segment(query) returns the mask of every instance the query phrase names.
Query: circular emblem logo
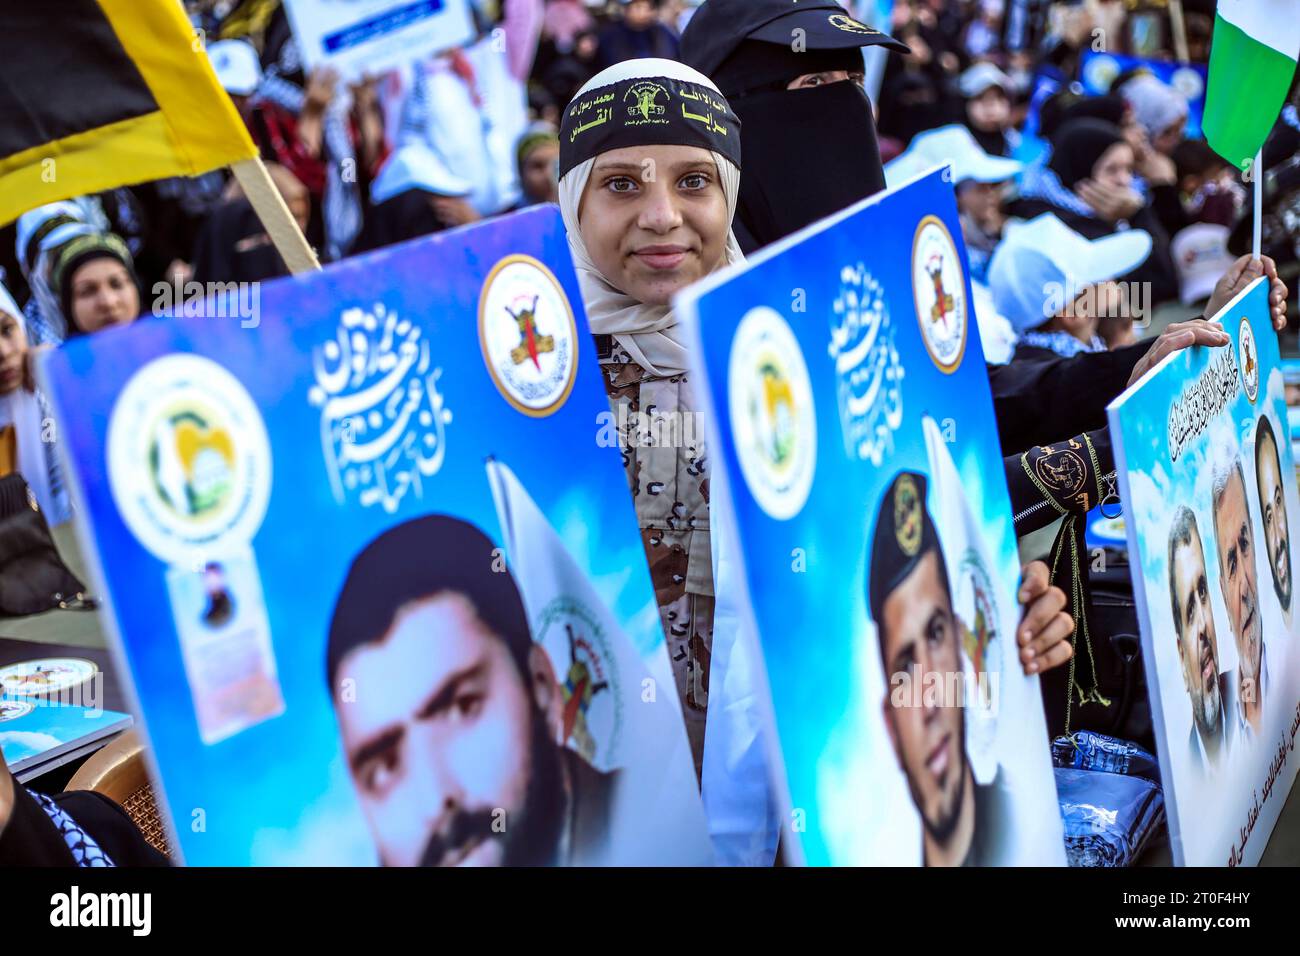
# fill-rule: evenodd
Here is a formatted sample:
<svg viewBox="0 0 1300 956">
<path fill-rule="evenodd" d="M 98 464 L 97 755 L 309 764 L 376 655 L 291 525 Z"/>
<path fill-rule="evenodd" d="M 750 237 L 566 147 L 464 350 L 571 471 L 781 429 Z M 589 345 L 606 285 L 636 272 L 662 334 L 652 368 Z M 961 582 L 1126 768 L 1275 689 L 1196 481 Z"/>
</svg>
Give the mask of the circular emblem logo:
<svg viewBox="0 0 1300 956">
<path fill-rule="evenodd" d="M 877 32 L 865 24 L 849 16 L 842 14 L 834 14 L 829 17 L 829 23 L 833 26 L 845 32 L 857 34 L 873 34 Z"/>
<path fill-rule="evenodd" d="M 107 446 L 108 472 L 114 499 L 127 526 L 145 548 L 169 565 L 190 563 L 251 542 L 265 515 L 271 488 L 271 454 L 265 426 L 250 394 L 230 372 L 214 361 L 195 355 L 168 355 L 149 363 L 127 382 L 111 413 Z"/>
<path fill-rule="evenodd" d="M 999 630 L 1000 620 L 992 578 L 977 549 L 968 548 L 959 563 L 952 596 L 955 611 L 960 621 L 965 669 L 968 681 L 966 697 L 966 744 L 974 775 L 979 783 L 988 784 L 997 774 L 996 741 L 999 685 L 1003 653 Z"/>
<path fill-rule="evenodd" d="M 1169 85 L 1180 92 L 1188 101 L 1195 101 L 1201 96 L 1205 88 L 1204 81 L 1198 72 L 1188 67 L 1183 67 L 1174 71 L 1170 78 Z"/>
<path fill-rule="evenodd" d="M 649 122 L 668 122 L 664 118 L 666 111 L 665 103 L 669 100 L 669 93 L 665 88 L 655 82 L 645 81 L 634 85 L 626 92 L 624 98 L 629 124 L 634 125 Z"/>
<path fill-rule="evenodd" d="M 1097 55 L 1088 58 L 1083 68 L 1083 77 L 1086 82 L 1093 90 L 1102 91 L 1108 90 L 1115 79 L 1121 71 L 1118 61 L 1114 57 L 1107 55 Z"/>
<path fill-rule="evenodd" d="M 1247 318 L 1243 318 L 1239 330 L 1239 342 L 1238 349 L 1239 365 L 1243 386 L 1249 401 L 1254 404 L 1258 396 L 1259 380 L 1260 374 L 1256 344 L 1252 329 Z"/>
<path fill-rule="evenodd" d="M 748 312 L 739 324 L 732 343 L 729 362 L 729 399 L 730 419 L 742 472 L 752 495 L 765 512 L 779 520 L 791 519 L 802 509 L 811 490 L 817 454 L 815 410 L 810 379 L 798 341 L 786 321 L 770 307 L 757 307 Z"/>
<path fill-rule="evenodd" d="M 98 669 L 92 661 L 79 658 L 51 658 L 27 661 L 0 668 L 0 693 L 15 697 L 41 697 L 58 693 L 80 686 L 92 678 Z"/>
<path fill-rule="evenodd" d="M 951 373 L 961 364 L 968 335 L 968 318 L 964 276 L 957 249 L 948 230 L 941 220 L 931 215 L 923 218 L 917 228 L 914 238 L 912 257 L 913 287 L 918 319 L 925 345 L 933 361 L 944 373 Z"/>
<path fill-rule="evenodd" d="M 561 735 L 564 744 L 580 754 L 589 764 L 604 770 L 614 769 L 621 761 L 620 745 L 623 729 L 622 690 L 617 658 L 609 646 L 609 638 L 597 614 L 580 601 L 565 596 L 554 599 L 542 612 L 535 627 L 536 639 L 555 663 L 562 700 Z"/>
<path fill-rule="evenodd" d="M 577 376 L 577 332 L 573 311 L 556 277 L 539 261 L 527 255 L 512 255 L 497 263 L 484 284 L 479 303 L 479 336 L 483 357 L 492 380 L 505 399 L 518 411 L 531 417 L 545 417 L 557 412 L 567 399 Z"/>
<path fill-rule="evenodd" d="M 924 528 L 920 496 L 914 480 L 909 475 L 903 475 L 896 485 L 893 507 L 897 542 L 902 553 L 909 558 L 914 557 L 919 551 Z"/>
<path fill-rule="evenodd" d="M 1033 466 L 1035 473 L 1041 482 L 1059 498 L 1073 498 L 1082 488 L 1087 476 L 1087 470 L 1083 458 L 1076 452 L 1069 450 L 1061 450 L 1045 454 L 1035 460 Z"/>
<path fill-rule="evenodd" d="M 1089 529 L 1094 536 L 1100 539 L 1121 543 L 1127 542 L 1125 520 L 1121 517 L 1114 518 L 1101 516 L 1091 522 Z"/>
<path fill-rule="evenodd" d="M 0 723 L 18 718 L 32 712 L 36 705 L 30 701 L 8 700 L 0 700 Z"/>
</svg>

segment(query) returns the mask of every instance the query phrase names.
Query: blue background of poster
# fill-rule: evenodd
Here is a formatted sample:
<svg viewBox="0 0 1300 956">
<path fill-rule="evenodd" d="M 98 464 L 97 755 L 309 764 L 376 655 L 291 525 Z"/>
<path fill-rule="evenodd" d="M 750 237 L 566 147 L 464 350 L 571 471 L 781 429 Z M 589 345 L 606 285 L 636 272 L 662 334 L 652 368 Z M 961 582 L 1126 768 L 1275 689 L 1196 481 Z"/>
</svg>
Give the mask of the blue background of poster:
<svg viewBox="0 0 1300 956">
<path fill-rule="evenodd" d="M 558 209 L 545 207 L 470 229 L 450 232 L 333 266 L 317 274 L 263 285 L 259 327 L 242 329 L 239 319 L 143 319 L 129 328 L 74 340 L 47 359 L 45 384 L 57 407 L 63 453 L 75 463 L 80 491 L 78 522 L 92 527 L 96 553 L 134 690 L 164 781 L 167 798 L 188 864 L 369 864 L 376 860 L 341 755 L 325 674 L 324 642 L 332 609 L 352 558 L 371 539 L 393 525 L 428 512 L 453 512 L 503 542 L 484 462 L 491 455 L 513 469 L 659 679 L 661 702 L 676 709 L 659 618 L 618 450 L 596 446 L 607 404 Z M 274 478 L 268 510 L 251 548 L 260 572 L 286 713 L 209 747 L 202 746 L 167 595 L 166 566 L 142 547 L 124 523 L 112 496 L 104 449 L 111 408 L 130 377 L 148 362 L 171 352 L 195 352 L 215 359 L 243 384 L 262 413 L 270 439 Z M 312 351 L 334 337 L 342 311 L 380 303 L 419 324 L 433 347 L 433 365 L 443 370 L 437 385 L 453 418 L 446 427 L 447 458 L 438 474 L 426 480 L 422 499 L 409 492 L 394 512 L 334 500 L 323 461 L 320 410 L 308 403 Z M 477 317 L 483 280 L 496 262 L 518 252 L 543 261 L 558 278 L 578 320 L 578 379 L 565 405 L 545 419 L 515 413 L 492 383 L 480 352 Z M 200 809 L 207 830 L 192 832 Z"/>
<path fill-rule="evenodd" d="M 1190 139 L 1200 138 L 1208 69 L 1205 64 L 1184 64 L 1119 54 L 1086 50 L 1080 61 L 1080 80 L 1087 95 L 1101 95 L 1108 92 L 1112 81 L 1119 74 L 1138 67 L 1145 68 L 1164 83 L 1186 92 L 1197 91 L 1196 95 L 1188 97 L 1188 117 L 1185 136 Z"/>
<path fill-rule="evenodd" d="M 726 470 L 779 738 L 792 809 L 804 811 L 806 831 L 797 836 L 809 865 L 920 862 L 920 826 L 880 715 L 886 687 L 866 599 L 867 553 L 881 496 L 899 470 L 929 471 L 921 418 L 929 414 L 952 439 L 948 446 L 993 560 L 999 604 L 1012 607 L 1020 570 L 997 430 L 974 312 L 967 308 L 968 341 L 956 370 L 946 375 L 931 358 L 922 337 L 913 292 L 913 239 L 924 216 L 937 216 L 957 243 L 963 276 L 969 271 L 951 187 L 938 169 L 810 228 L 750 260 L 749 267 L 706 280 L 677 300 L 699 340 L 711 411 L 712 468 Z M 776 520 L 759 505 L 746 483 L 729 423 L 729 368 L 734 334 L 742 317 L 760 305 L 776 310 L 794 331 L 812 382 L 817 440 L 813 487 L 801 511 L 790 520 Z M 848 455 L 838 407 L 835 364 L 828 350 L 835 303 L 859 265 L 875 279 L 886 307 L 902 372 L 902 419 L 879 465 Z M 1063 863 L 1062 837 L 1037 680 L 1022 677 L 1014 648 L 1003 642 L 1001 717 L 996 748 L 1021 821 L 1006 860 Z"/>
<path fill-rule="evenodd" d="M 1286 760 L 1267 800 L 1263 789 L 1280 744 L 1293 749 L 1298 691 L 1296 678 L 1300 621 L 1285 626 L 1264 552 L 1265 539 L 1258 498 L 1254 452 L 1256 422 L 1267 413 L 1279 445 L 1290 535 L 1292 575 L 1300 557 L 1296 536 L 1300 523 L 1300 496 L 1296 485 L 1278 343 L 1270 321 L 1267 283 L 1260 279 L 1216 316 L 1233 339 L 1229 346 L 1238 356 L 1242 322 L 1248 321 L 1258 347 L 1259 381 L 1256 403 L 1241 389 L 1173 461 L 1169 437 L 1170 405 L 1222 350 L 1199 347 L 1175 353 L 1154 372 L 1114 401 L 1109 409 L 1131 556 L 1142 629 L 1143 647 L 1175 864 L 1224 867 L 1235 853 L 1248 864 L 1258 861 L 1297 771 L 1294 755 Z M 1204 549 L 1207 585 L 1214 614 L 1220 676 L 1237 672 L 1238 656 L 1221 588 L 1210 496 L 1216 461 L 1229 452 L 1240 455 L 1255 545 L 1256 579 L 1269 684 L 1264 689 L 1265 722 L 1259 739 L 1244 747 L 1230 742 L 1227 763 L 1217 777 L 1206 778 L 1192 763 L 1189 744 L 1193 718 L 1179 657 L 1170 596 L 1168 542 L 1176 502 L 1192 508 Z M 1256 799 L 1261 807 L 1244 844 L 1241 838 Z M 1231 701 L 1225 703 L 1225 719 L 1238 720 Z M 1293 602 L 1300 599 L 1293 583 Z"/>
</svg>

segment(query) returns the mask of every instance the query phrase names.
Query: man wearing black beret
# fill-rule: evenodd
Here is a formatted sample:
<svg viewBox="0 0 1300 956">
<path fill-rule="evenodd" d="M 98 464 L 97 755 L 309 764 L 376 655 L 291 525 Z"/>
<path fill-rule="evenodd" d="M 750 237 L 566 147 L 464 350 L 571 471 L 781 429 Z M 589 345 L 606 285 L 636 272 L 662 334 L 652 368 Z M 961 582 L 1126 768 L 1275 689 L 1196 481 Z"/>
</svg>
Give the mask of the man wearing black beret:
<svg viewBox="0 0 1300 956">
<path fill-rule="evenodd" d="M 883 712 L 890 739 L 922 823 L 924 864 L 928 866 L 986 865 L 997 862 L 998 835 L 1007 824 L 1005 799 L 996 779 L 986 787 L 977 783 L 965 749 L 964 699 L 949 700 L 944 693 L 963 672 L 961 645 L 964 626 L 954 610 L 951 589 L 938 532 L 926 504 L 927 480 L 923 474 L 899 472 L 882 496 L 872 537 L 868 576 L 868 604 L 876 629 L 886 686 Z M 1023 650 L 1027 633 L 1034 635 L 1033 643 L 1046 642 L 1048 651 L 1038 656 L 1044 670 L 1070 658 L 1070 645 L 1065 642 L 1073 623 L 1059 612 L 1062 601 L 1053 595 L 1029 604 L 1017 634 Z M 1046 576 L 1047 568 L 1038 561 L 1027 567 L 1019 599 L 1024 602 L 1031 577 Z M 1021 653 L 1027 674 L 1039 670 L 1028 662 Z"/>
</svg>

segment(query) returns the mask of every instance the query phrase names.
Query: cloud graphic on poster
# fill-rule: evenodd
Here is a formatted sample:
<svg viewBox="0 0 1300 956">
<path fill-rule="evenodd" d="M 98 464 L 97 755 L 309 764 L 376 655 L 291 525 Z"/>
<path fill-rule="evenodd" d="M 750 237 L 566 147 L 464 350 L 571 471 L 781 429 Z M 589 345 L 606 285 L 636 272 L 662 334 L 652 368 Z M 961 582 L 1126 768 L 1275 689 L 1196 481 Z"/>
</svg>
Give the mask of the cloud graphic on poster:
<svg viewBox="0 0 1300 956">
<path fill-rule="evenodd" d="M 821 817 L 819 821 L 831 865 L 862 865 L 866 860 L 891 860 L 900 863 L 920 863 L 920 826 L 878 708 L 886 693 L 874 626 L 867 624 L 858 639 L 853 641 L 852 680 L 845 713 L 829 736 L 817 763 L 816 795 Z"/>
<path fill-rule="evenodd" d="M 1168 502 L 1175 500 L 1173 484 L 1162 464 L 1156 464 L 1150 473 L 1134 472 L 1129 473 L 1130 499 L 1128 506 L 1128 519 L 1135 523 L 1143 538 L 1150 540 L 1160 540 L 1167 532 L 1171 517 Z M 1148 579 L 1164 571 L 1165 558 L 1162 549 L 1149 547 L 1142 550 L 1145 560 L 1144 570 Z"/>
<path fill-rule="evenodd" d="M 555 529 L 577 565 L 586 572 L 595 590 L 625 628 L 625 632 L 643 658 L 655 660 L 662 654 L 663 632 L 658 609 L 651 586 L 638 587 L 645 577 L 636 573 L 646 562 L 644 550 L 639 546 L 619 549 L 613 535 L 607 540 L 600 535 L 604 526 L 602 514 L 591 509 L 582 493 L 568 492 L 553 509 Z"/>
<path fill-rule="evenodd" d="M 355 866 L 378 865 L 377 849 L 354 799 L 344 788 L 348 787 L 345 772 L 337 762 L 331 768 L 330 778 L 336 783 L 316 801 L 305 807 L 289 829 L 262 827 L 255 832 L 248 862 L 253 866 Z"/>
<path fill-rule="evenodd" d="M 1268 402 L 1280 404 L 1285 407 L 1285 388 L 1284 377 L 1280 367 L 1274 367 L 1268 377 L 1265 392 L 1265 396 Z M 1269 409 L 1270 413 L 1277 405 L 1273 405 Z"/>
<path fill-rule="evenodd" d="M 56 736 L 46 733 L 27 731 L 10 731 L 0 733 L 0 750 L 7 744 L 13 744 L 39 753 L 59 746 L 63 743 Z"/>
</svg>

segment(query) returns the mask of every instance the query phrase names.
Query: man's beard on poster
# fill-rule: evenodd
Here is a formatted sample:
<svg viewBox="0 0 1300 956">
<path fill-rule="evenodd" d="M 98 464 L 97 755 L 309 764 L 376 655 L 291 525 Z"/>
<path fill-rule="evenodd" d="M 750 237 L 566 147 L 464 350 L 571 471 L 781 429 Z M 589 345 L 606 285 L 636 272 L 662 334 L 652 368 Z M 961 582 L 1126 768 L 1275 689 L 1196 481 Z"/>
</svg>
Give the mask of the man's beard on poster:
<svg viewBox="0 0 1300 956">
<path fill-rule="evenodd" d="M 551 737 L 542 714 L 535 706 L 530 706 L 530 772 L 523 806 L 516 816 L 505 820 L 504 828 L 494 829 L 497 820 L 496 807 L 458 808 L 442 828 L 431 835 L 421 856 L 420 866 L 437 867 L 447 855 L 472 842 L 503 841 L 503 866 L 537 866 L 555 863 L 563 820 L 564 798 L 560 748 Z"/>
<path fill-rule="evenodd" d="M 1271 562 L 1271 569 L 1276 592 L 1284 611 L 1290 611 L 1292 591 L 1292 581 L 1290 571 L 1290 563 L 1289 534 L 1284 533 L 1278 536 Z"/>
<path fill-rule="evenodd" d="M 939 818 L 933 822 L 921 811 L 922 824 L 938 844 L 946 844 L 952 837 L 957 827 L 961 808 L 966 791 L 969 762 L 966 750 L 965 727 L 965 713 L 963 707 L 958 707 L 959 721 L 952 745 L 954 749 L 954 758 L 948 772 L 956 775 L 957 787 L 950 806 L 941 805 Z M 913 801 L 919 810 L 923 804 L 917 788 L 909 780 Z"/>
<path fill-rule="evenodd" d="M 1262 624 L 1257 591 L 1243 596 L 1242 600 L 1244 605 L 1243 638 L 1244 647 L 1239 655 L 1238 671 L 1240 680 L 1256 680 L 1259 676 L 1260 651 L 1262 643 Z"/>
<path fill-rule="evenodd" d="M 1207 628 L 1203 628 L 1197 640 L 1198 651 L 1197 664 L 1201 687 L 1199 697 L 1199 706 L 1195 708 L 1198 726 L 1205 732 L 1215 732 L 1220 724 L 1222 702 L 1219 695 L 1219 672 L 1217 656 L 1211 646 Z M 1212 676 L 1207 679 L 1205 675 L 1205 667 L 1208 662 L 1213 662 L 1214 670 Z"/>
</svg>

